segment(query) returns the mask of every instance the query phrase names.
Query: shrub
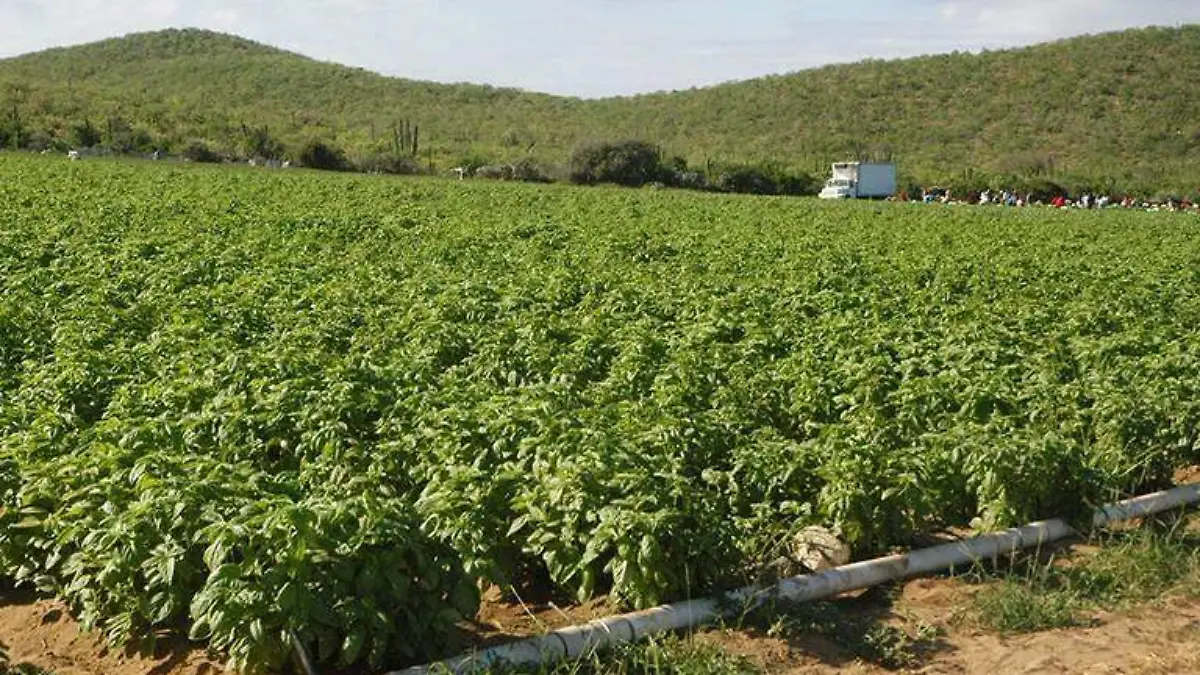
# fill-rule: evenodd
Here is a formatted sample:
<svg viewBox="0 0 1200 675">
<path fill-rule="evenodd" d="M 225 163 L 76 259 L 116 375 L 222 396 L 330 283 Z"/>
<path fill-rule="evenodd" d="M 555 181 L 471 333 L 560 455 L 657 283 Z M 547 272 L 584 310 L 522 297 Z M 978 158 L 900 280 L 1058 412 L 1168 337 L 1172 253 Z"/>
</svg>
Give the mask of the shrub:
<svg viewBox="0 0 1200 675">
<path fill-rule="evenodd" d="M 545 170 L 534 160 L 530 158 L 524 158 L 512 165 L 512 178 L 519 181 L 539 183 L 549 183 L 553 181 Z"/>
<path fill-rule="evenodd" d="M 478 169 L 490 164 L 489 159 L 481 154 L 475 152 L 471 152 L 461 157 L 455 164 L 456 167 L 460 167 L 464 169 L 466 175 L 473 176 Z"/>
<path fill-rule="evenodd" d="M 810 174 L 801 172 L 795 174 L 783 172 L 778 172 L 776 179 L 778 194 L 785 195 L 816 195 L 822 187 L 822 181 Z"/>
<path fill-rule="evenodd" d="M 703 173 L 696 171 L 685 170 L 685 171 L 676 172 L 670 184 L 683 189 L 702 190 L 708 189 L 709 185 L 707 180 Z"/>
<path fill-rule="evenodd" d="M 369 173 L 379 173 L 401 175 L 416 175 L 423 172 L 422 168 L 416 159 L 406 156 L 400 156 L 390 153 L 381 153 L 366 158 L 358 162 L 358 170 Z"/>
<path fill-rule="evenodd" d="M 686 159 L 676 156 L 666 161 L 661 171 L 659 181 L 666 185 L 686 189 L 703 190 L 709 187 L 708 180 L 702 172 L 689 169 Z"/>
<path fill-rule="evenodd" d="M 745 193 L 765 195 L 772 195 L 777 193 L 777 187 L 773 179 L 762 171 L 745 165 L 732 165 L 719 171 L 712 179 L 711 184 L 714 189 L 722 192 Z"/>
<path fill-rule="evenodd" d="M 818 191 L 819 181 L 807 173 L 792 174 L 780 167 L 767 164 L 754 165 L 748 164 L 726 164 L 708 178 L 711 189 L 724 192 L 758 194 L 763 195 L 803 195 L 814 194 Z"/>
<path fill-rule="evenodd" d="M 52 149 L 56 147 L 56 141 L 52 135 L 45 131 L 41 130 L 34 130 L 26 135 L 23 140 L 25 149 L 38 152 Z"/>
<path fill-rule="evenodd" d="M 1020 194 L 1028 194 L 1033 201 L 1039 201 L 1046 202 L 1060 195 L 1066 195 L 1068 192 L 1066 188 L 1052 181 L 1044 179 L 1035 179 L 1024 182 L 1016 188 Z"/>
<path fill-rule="evenodd" d="M 203 163 L 220 163 L 222 158 L 203 141 L 196 140 L 189 143 L 182 153 L 185 160 Z"/>
<path fill-rule="evenodd" d="M 297 161 L 300 166 L 315 169 L 335 171 L 345 171 L 351 168 L 342 150 L 319 140 L 312 140 L 305 144 L 297 156 Z"/>
<path fill-rule="evenodd" d="M 628 140 L 617 142 L 601 143 L 582 147 L 573 154 L 570 164 L 570 181 L 579 184 L 613 183 L 633 187 L 638 187 L 661 179 L 664 174 L 661 151 L 657 146 L 643 141 Z"/>
<path fill-rule="evenodd" d="M 989 188 L 986 177 L 967 172 L 956 179 L 952 179 L 944 185 L 950 192 L 955 200 L 974 202 L 978 201 L 980 194 Z"/>
<path fill-rule="evenodd" d="M 497 180 L 511 180 L 513 177 L 513 168 L 511 165 L 491 164 L 480 166 L 475 168 L 472 174 L 475 178 Z"/>
</svg>

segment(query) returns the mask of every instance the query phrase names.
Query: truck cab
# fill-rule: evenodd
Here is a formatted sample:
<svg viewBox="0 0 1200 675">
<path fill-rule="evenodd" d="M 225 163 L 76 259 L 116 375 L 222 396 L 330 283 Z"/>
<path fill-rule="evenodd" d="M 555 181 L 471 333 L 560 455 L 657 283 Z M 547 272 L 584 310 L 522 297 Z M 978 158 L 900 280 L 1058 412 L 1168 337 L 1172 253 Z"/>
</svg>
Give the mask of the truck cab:
<svg viewBox="0 0 1200 675">
<path fill-rule="evenodd" d="M 855 197 L 857 194 L 855 181 L 844 178 L 835 178 L 828 181 L 818 196 L 822 199 L 847 199 Z"/>
</svg>

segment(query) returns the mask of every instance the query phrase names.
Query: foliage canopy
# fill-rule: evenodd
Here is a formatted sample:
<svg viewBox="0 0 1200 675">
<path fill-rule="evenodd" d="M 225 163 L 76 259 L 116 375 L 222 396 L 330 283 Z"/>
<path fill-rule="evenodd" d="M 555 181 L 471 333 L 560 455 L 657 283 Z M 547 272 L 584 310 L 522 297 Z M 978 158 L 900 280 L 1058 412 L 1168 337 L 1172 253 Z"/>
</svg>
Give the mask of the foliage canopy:
<svg viewBox="0 0 1200 675">
<path fill-rule="evenodd" d="M 182 626 L 250 668 L 274 667 L 286 658 L 291 632 L 325 661 L 395 663 L 438 654 L 456 620 L 475 611 L 477 578 L 516 583 L 530 572 L 581 598 L 603 591 L 639 607 L 743 581 L 776 557 L 791 532 L 814 523 L 837 528 L 863 554 L 948 526 L 992 527 L 1081 511 L 1116 494 L 1164 485 L 1177 468 L 1200 462 L 1200 229 L 1194 215 L 827 203 L 660 191 L 454 182 L 6 155 L 0 161 L 0 573 L 59 595 L 116 639 Z"/>
</svg>

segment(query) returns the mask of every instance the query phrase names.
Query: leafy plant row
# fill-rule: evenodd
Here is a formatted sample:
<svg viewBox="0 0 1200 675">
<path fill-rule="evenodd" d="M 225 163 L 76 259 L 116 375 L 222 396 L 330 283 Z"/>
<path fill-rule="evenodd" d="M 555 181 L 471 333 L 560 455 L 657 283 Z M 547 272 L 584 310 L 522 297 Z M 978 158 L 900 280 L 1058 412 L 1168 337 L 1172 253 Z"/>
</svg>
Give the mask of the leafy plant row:
<svg viewBox="0 0 1200 675">
<path fill-rule="evenodd" d="M 5 158 L 0 171 L 0 573 L 58 594 L 117 641 L 181 630 L 228 653 L 247 672 L 283 664 L 293 635 L 325 661 L 395 664 L 438 655 L 452 646 L 456 622 L 475 613 L 478 579 L 507 584 L 545 575 L 558 589 L 585 598 L 602 591 L 640 607 L 741 581 L 776 555 L 790 532 L 817 522 L 838 528 L 862 554 L 886 549 L 947 525 L 1001 526 L 1039 516 L 1075 513 L 1113 495 L 1165 484 L 1175 469 L 1199 461 L 1200 229 L 1189 215 L 937 209 L 500 184 L 489 185 Z"/>
</svg>

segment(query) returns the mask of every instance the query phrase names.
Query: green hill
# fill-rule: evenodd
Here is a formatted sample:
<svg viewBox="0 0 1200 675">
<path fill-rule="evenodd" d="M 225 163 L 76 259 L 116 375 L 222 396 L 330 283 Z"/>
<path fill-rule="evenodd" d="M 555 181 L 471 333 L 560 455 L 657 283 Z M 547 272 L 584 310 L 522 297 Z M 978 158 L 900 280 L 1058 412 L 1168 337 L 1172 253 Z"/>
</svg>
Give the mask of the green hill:
<svg viewBox="0 0 1200 675">
<path fill-rule="evenodd" d="M 926 182 L 960 180 L 971 173 L 1041 176 L 1074 183 L 1112 181 L 1123 188 L 1196 192 L 1200 185 L 1200 39 L 1200 26 L 1143 29 L 1076 38 L 1022 49 L 840 65 L 693 90 L 591 101 L 475 85 L 446 85 L 393 78 L 315 60 L 231 36 L 199 30 L 167 30 L 0 60 L 0 142 L 34 147 L 75 142 L 92 130 L 100 143 L 120 147 L 180 149 L 198 139 L 226 153 L 248 155 L 266 135 L 292 152 L 310 138 L 327 139 L 357 160 L 393 152 L 393 126 L 405 119 L 420 127 L 421 160 L 445 168 L 470 156 L 505 162 L 530 154 L 543 163 L 560 163 L 582 142 L 626 138 L 650 140 L 691 161 L 771 161 L 791 168 L 823 173 L 828 161 L 866 153 L 894 155 L 907 178 Z"/>
</svg>

